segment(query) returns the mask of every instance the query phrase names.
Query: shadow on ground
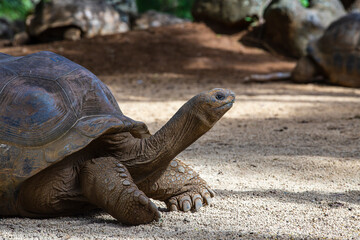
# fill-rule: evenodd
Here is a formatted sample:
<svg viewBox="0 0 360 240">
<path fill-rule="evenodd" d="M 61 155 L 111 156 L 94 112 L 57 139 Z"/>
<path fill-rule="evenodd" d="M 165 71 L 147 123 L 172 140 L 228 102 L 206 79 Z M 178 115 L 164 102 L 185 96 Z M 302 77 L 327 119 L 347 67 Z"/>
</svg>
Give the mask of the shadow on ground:
<svg viewBox="0 0 360 240">
<path fill-rule="evenodd" d="M 312 191 L 298 192 L 292 192 L 276 189 L 263 190 L 255 191 L 238 191 L 219 189 L 215 189 L 216 193 L 220 196 L 227 196 L 236 195 L 241 198 L 251 197 L 262 198 L 274 199 L 279 202 L 290 203 L 304 204 L 325 205 L 329 206 L 331 208 L 348 208 L 349 212 L 353 209 L 346 207 L 347 203 L 360 205 L 360 191 L 347 191 L 346 193 L 342 192 L 332 192 L 332 193 Z"/>
</svg>

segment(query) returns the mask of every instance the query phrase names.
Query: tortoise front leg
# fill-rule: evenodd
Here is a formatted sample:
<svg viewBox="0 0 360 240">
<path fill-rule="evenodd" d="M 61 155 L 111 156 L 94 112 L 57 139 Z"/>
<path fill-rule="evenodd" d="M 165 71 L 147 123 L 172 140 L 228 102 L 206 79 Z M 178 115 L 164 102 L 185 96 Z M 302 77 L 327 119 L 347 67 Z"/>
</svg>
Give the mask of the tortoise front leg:
<svg viewBox="0 0 360 240">
<path fill-rule="evenodd" d="M 199 177 L 198 173 L 197 173 L 187 165 L 178 159 L 173 159 L 165 170 L 159 171 L 144 181 L 136 185 L 148 196 L 154 199 L 164 201 L 171 211 L 177 210 L 188 211 L 192 209 L 196 211 L 200 209 L 205 204 L 209 205 L 211 202 L 211 198 L 215 196 L 215 194 L 203 179 Z"/>
<path fill-rule="evenodd" d="M 126 167 L 115 158 L 111 157 L 102 157 L 85 162 L 80 172 L 80 184 L 84 195 L 88 198 L 89 202 L 103 209 L 110 214 L 120 222 L 125 224 L 134 225 L 148 223 L 154 220 L 159 220 L 160 215 L 155 204 L 151 202 L 149 198 L 135 185 Z"/>
</svg>

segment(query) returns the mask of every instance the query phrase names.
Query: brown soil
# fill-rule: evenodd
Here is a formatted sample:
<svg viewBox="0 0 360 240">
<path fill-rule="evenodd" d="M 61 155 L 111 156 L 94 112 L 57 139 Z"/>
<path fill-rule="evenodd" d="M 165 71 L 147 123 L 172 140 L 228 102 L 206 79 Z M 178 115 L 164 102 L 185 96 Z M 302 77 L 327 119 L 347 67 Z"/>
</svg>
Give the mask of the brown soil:
<svg viewBox="0 0 360 240">
<path fill-rule="evenodd" d="M 43 50 L 53 51 L 66 57 L 84 66 L 96 74 L 100 75 L 166 73 L 180 74 L 202 79 L 213 79 L 237 81 L 249 73 L 274 71 L 291 69 L 293 64 L 286 61 L 282 61 L 255 48 L 247 48 L 238 43 L 239 35 L 229 36 L 217 35 L 205 26 L 201 24 L 190 24 L 151 29 L 146 31 L 134 31 L 123 34 L 87 39 L 77 42 L 61 42 L 1 49 L 3 52 L 15 55 L 22 55 Z"/>
<path fill-rule="evenodd" d="M 237 94 L 237 101 L 234 106 L 213 129 L 178 156 L 195 168 L 218 194 L 212 205 L 196 213 L 162 212 L 162 221 L 135 227 L 125 227 L 115 222 L 113 218 L 105 213 L 75 217 L 67 217 L 51 219 L 28 219 L 10 218 L 0 219 L 0 238 L 77 239 L 81 238 L 98 239 L 280 239 L 360 239 L 360 133 L 360 97 L 360 90 L 331 86 L 294 84 L 290 82 L 259 84 L 244 84 L 243 78 L 252 73 L 265 73 L 277 71 L 290 71 L 295 61 L 273 56 L 261 50 L 244 46 L 238 41 L 242 34 L 228 36 L 215 34 L 203 24 L 187 24 L 83 40 L 76 42 L 56 42 L 48 44 L 0 48 L 1 52 L 16 55 L 22 55 L 43 50 L 52 51 L 61 54 L 91 70 L 110 87 L 124 113 L 132 118 L 146 122 L 153 133 L 160 128 L 187 99 L 199 92 L 216 87 L 230 88 Z"/>
</svg>

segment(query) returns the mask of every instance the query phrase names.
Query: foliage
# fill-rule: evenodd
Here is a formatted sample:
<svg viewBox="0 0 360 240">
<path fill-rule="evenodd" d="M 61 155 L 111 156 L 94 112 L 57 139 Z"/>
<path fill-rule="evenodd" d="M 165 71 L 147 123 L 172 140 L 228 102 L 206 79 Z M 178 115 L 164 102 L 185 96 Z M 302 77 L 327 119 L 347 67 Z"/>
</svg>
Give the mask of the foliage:
<svg viewBox="0 0 360 240">
<path fill-rule="evenodd" d="M 0 17 L 4 17 L 9 19 L 12 20 L 24 20 L 28 14 L 33 8 L 34 6 L 32 1 L 30 0 L 0 0 Z"/>
<path fill-rule="evenodd" d="M 194 0 L 150 0 L 152 1 L 146 0 L 136 0 L 139 12 L 142 13 L 150 9 L 158 11 L 165 12 L 175 15 L 182 18 L 192 19 L 191 10 Z"/>
<path fill-rule="evenodd" d="M 246 18 L 245 16 L 245 21 L 248 22 L 252 22 L 255 20 L 251 17 L 247 16 Z"/>
<path fill-rule="evenodd" d="M 300 1 L 302 5 L 303 6 L 307 8 L 310 6 L 310 0 L 300 0 Z"/>
<path fill-rule="evenodd" d="M 144 12 L 151 9 L 172 14 L 182 18 L 192 19 L 191 10 L 193 4 L 195 0 L 141 0 L 136 0 L 137 5 L 140 13 Z M 32 11 L 36 2 L 39 2 L 39 0 L 0 0 L 0 17 L 5 17 L 12 20 L 24 20 L 28 14 Z"/>
</svg>

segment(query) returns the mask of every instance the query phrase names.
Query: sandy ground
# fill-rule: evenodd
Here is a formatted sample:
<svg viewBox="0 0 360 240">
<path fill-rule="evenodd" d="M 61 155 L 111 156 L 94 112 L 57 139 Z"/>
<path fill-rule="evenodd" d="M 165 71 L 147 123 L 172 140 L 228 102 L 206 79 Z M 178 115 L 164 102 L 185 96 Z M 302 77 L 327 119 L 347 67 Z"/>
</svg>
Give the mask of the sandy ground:
<svg viewBox="0 0 360 240">
<path fill-rule="evenodd" d="M 184 26 L 139 32 L 81 41 L 76 43 L 66 42 L 11 48 L 0 48 L 0 51 L 17 55 L 43 50 L 49 50 L 59 52 L 94 71 L 112 90 L 124 114 L 147 123 L 152 133 L 160 128 L 184 102 L 199 92 L 216 87 L 230 88 L 236 93 L 237 99 L 232 109 L 204 136 L 178 156 L 187 163 L 193 166 L 217 193 L 212 204 L 195 213 L 170 212 L 162 211 L 162 220 L 146 225 L 129 227 L 119 224 L 107 213 L 95 213 L 82 216 L 49 219 L 0 218 L 0 239 L 221 239 L 360 239 L 360 95 L 360 90 L 331 86 L 309 84 L 303 85 L 290 83 L 244 84 L 241 79 L 249 73 L 292 69 L 293 61 L 276 58 L 260 50 L 243 46 L 237 41 L 239 36 L 217 36 L 202 25 L 189 24 Z M 133 41 L 151 33 L 150 46 L 144 49 L 144 41 L 138 41 L 138 45 L 132 46 Z M 126 55 L 122 62 L 115 58 Z M 159 207 L 165 207 L 162 203 L 156 202 Z M 107 50 L 99 51 L 94 46 Z"/>
</svg>

